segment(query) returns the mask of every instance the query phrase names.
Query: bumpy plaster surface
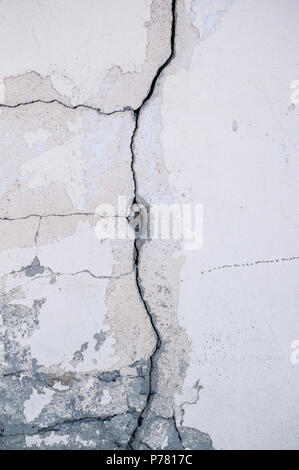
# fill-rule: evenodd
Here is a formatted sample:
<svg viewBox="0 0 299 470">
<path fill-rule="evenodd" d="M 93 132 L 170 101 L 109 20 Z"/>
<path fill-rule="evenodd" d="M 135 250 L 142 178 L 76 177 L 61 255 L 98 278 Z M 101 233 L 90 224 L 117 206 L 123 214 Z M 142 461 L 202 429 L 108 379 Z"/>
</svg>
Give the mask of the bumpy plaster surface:
<svg viewBox="0 0 299 470">
<path fill-rule="evenodd" d="M 212 0 L 55 1 L 2 1 L 0 100 L 1 175 L 0 224 L 0 449 L 161 449 L 296 448 L 298 374 L 289 360 L 288 349 L 298 328 L 298 212 L 296 208 L 298 114 L 295 107 L 288 110 L 289 83 L 299 75 L 296 64 L 298 4 L 293 0 L 287 0 L 292 16 L 283 6 L 287 2 L 264 0 Z M 174 204 L 204 204 L 204 243 L 199 251 L 186 251 L 183 239 L 142 240 L 141 205 Z M 128 238 L 105 239 L 101 236 L 103 227 L 126 229 Z M 114 206 L 113 214 L 104 207 Z"/>
</svg>

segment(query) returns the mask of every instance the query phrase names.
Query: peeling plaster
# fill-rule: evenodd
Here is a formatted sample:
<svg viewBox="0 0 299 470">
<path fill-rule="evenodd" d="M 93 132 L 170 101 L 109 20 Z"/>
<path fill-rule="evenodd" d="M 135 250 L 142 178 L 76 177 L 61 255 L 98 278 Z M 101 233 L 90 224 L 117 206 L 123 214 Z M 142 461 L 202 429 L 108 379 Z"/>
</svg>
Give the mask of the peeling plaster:
<svg viewBox="0 0 299 470">
<path fill-rule="evenodd" d="M 295 448 L 298 379 L 288 361 L 288 348 L 298 327 L 296 311 L 298 262 L 296 192 L 298 175 L 296 106 L 289 116 L 285 88 L 296 76 L 296 19 L 299 13 L 295 0 L 288 0 L 293 20 L 279 0 L 268 15 L 270 0 L 244 2 L 224 0 L 143 0 L 104 2 L 51 2 L 34 0 L 26 8 L 17 1 L 1 2 L 3 14 L 0 84 L 0 156 L 2 176 L 0 187 L 0 343 L 3 360 L 0 364 L 0 449 L 14 449 L 205 450 L 233 448 Z M 205 242 L 200 252 L 188 252 L 181 240 L 142 240 L 143 220 L 142 205 L 171 204 L 205 204 Z M 114 230 L 121 224 L 131 235 L 127 240 L 100 237 L 102 222 Z M 101 204 L 116 208 L 111 216 Z M 118 205 L 119 196 L 125 198 L 125 205 Z M 278 58 L 270 54 L 275 45 Z"/>
</svg>

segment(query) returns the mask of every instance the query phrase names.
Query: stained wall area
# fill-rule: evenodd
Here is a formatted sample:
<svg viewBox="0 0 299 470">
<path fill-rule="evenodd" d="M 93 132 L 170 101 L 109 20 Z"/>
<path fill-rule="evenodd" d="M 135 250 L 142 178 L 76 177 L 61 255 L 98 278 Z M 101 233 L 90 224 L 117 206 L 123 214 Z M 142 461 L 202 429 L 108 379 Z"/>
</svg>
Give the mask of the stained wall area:
<svg viewBox="0 0 299 470">
<path fill-rule="evenodd" d="M 298 449 L 299 327 L 298 268 L 299 264 L 298 207 L 299 3 L 293 0 L 68 0 L 0 1 L 0 158 L 1 162 L 0 245 L 0 449 L 217 449 Z M 168 235 L 155 236 L 147 229 L 167 216 L 174 209 Z M 177 221 L 183 221 L 180 236 L 172 236 Z M 188 213 L 199 215 L 187 226 Z"/>
</svg>

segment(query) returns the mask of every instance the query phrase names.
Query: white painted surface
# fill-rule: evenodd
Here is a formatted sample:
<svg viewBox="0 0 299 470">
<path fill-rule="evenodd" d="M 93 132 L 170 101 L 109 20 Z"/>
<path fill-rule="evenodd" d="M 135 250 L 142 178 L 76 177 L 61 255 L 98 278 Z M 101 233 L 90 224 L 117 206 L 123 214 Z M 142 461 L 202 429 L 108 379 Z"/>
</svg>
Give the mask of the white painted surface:
<svg viewBox="0 0 299 470">
<path fill-rule="evenodd" d="M 196 46 L 190 70 L 182 70 L 164 79 L 162 113 L 163 119 L 162 143 L 170 183 L 181 201 L 204 204 L 204 245 L 199 252 L 185 252 L 186 259 L 181 274 L 179 317 L 192 341 L 191 363 L 187 373 L 186 383 L 191 387 L 197 379 L 202 386 L 197 405 L 185 405 L 184 424 L 209 433 L 217 449 L 254 449 L 297 448 L 299 411 L 297 398 L 299 386 L 298 370 L 290 362 L 291 342 L 299 335 L 298 260 L 283 260 L 299 256 L 298 166 L 298 109 L 290 111 L 290 82 L 299 76 L 298 56 L 299 40 L 298 33 L 299 3 L 293 2 L 249 1 L 235 1 L 230 11 L 224 15 L 220 27 Z M 220 268 L 226 266 L 246 263 L 251 266 Z M 265 264 L 254 264 L 260 261 L 270 261 Z"/>
<path fill-rule="evenodd" d="M 27 422 L 31 422 L 35 420 L 40 414 L 46 405 L 48 405 L 51 401 L 54 391 L 49 390 L 45 388 L 42 393 L 40 393 L 34 389 L 29 399 L 24 402 L 24 411 Z"/>
</svg>

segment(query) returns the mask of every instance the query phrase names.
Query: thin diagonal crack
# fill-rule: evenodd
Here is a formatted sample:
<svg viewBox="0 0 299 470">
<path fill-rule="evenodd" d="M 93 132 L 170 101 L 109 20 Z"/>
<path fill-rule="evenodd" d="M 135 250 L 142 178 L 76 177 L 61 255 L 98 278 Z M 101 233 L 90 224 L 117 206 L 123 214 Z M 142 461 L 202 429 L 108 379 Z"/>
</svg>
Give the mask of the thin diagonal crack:
<svg viewBox="0 0 299 470">
<path fill-rule="evenodd" d="M 0 217 L 0 221 L 9 221 L 11 222 L 19 220 L 27 220 L 27 219 L 36 217 L 41 219 L 45 218 L 56 217 L 62 217 L 83 216 L 96 216 L 102 218 L 128 218 L 125 216 L 118 215 L 108 216 L 104 216 L 95 212 L 73 212 L 75 213 L 62 214 L 58 214 L 52 213 L 43 215 L 41 214 L 29 214 L 25 216 L 15 217 L 14 218 L 8 217 Z"/>
<path fill-rule="evenodd" d="M 76 276 L 82 274 L 87 274 L 96 279 L 113 279 L 117 280 L 123 277 L 131 275 L 134 271 L 133 270 L 128 272 L 123 273 L 118 275 L 97 275 L 93 274 L 90 270 L 87 269 L 81 270 L 77 272 L 65 272 L 67 273 L 55 272 L 50 269 L 51 268 L 47 268 L 50 272 L 51 273 L 43 275 L 37 276 L 36 276 L 31 280 L 34 280 L 40 278 L 52 276 L 58 277 L 67 276 Z"/>
<path fill-rule="evenodd" d="M 238 263 L 227 265 L 217 266 L 206 270 L 201 272 L 202 275 L 213 272 L 219 270 L 221 270 L 235 268 L 251 267 L 262 264 L 271 264 L 283 262 L 288 262 L 297 261 L 299 260 L 299 256 L 292 256 L 294 257 L 283 258 L 279 258 L 267 260 L 256 260 L 256 261 L 237 264 Z"/>
<path fill-rule="evenodd" d="M 66 108 L 75 110 L 80 108 L 92 110 L 97 112 L 98 114 L 103 115 L 109 116 L 114 114 L 132 111 L 132 108 L 128 107 L 124 107 L 123 109 L 111 111 L 112 112 L 104 112 L 99 108 L 83 104 L 73 105 L 68 105 L 56 99 L 51 100 L 47 100 L 37 99 L 38 100 L 33 100 L 31 101 L 18 103 L 14 105 L 3 104 L 5 103 L 0 104 L 0 108 L 4 108 L 13 109 L 24 106 L 28 106 L 40 103 L 43 104 L 53 104 L 55 103 L 60 105 Z"/>
<path fill-rule="evenodd" d="M 53 431 L 59 431 L 61 426 L 75 424 L 85 422 L 85 423 L 92 422 L 107 422 L 120 415 L 115 414 L 109 416 L 103 417 L 99 417 L 89 416 L 80 418 L 70 419 L 55 423 L 46 427 L 39 428 L 30 433 L 31 432 L 24 433 L 4 434 L 0 434 L 0 438 L 23 436 L 25 435 L 30 436 L 36 435 Z"/>
<path fill-rule="evenodd" d="M 144 241 L 139 238 L 140 228 L 136 232 L 134 246 L 134 268 L 136 279 L 136 284 L 140 299 L 149 318 L 156 342 L 154 350 L 150 356 L 149 389 L 146 402 L 139 416 L 137 424 L 131 435 L 128 445 L 128 449 L 134 449 L 134 445 L 139 429 L 143 423 L 144 417 L 150 406 L 152 398 L 155 393 L 154 388 L 154 372 L 156 365 L 156 358 L 162 344 L 162 338 L 156 325 L 155 320 L 146 301 L 143 296 L 143 291 L 139 273 L 140 251 L 141 245 Z M 136 134 L 138 130 L 139 120 L 141 110 L 151 98 L 154 92 L 156 84 L 161 75 L 165 69 L 171 62 L 175 55 L 176 14 L 176 0 L 172 0 L 172 5 L 171 9 L 172 13 L 171 36 L 170 41 L 170 54 L 166 60 L 158 69 L 153 79 L 149 90 L 142 102 L 139 108 L 134 111 L 135 123 L 130 145 L 132 157 L 131 164 L 134 186 L 134 198 L 132 208 L 137 207 L 139 201 L 137 177 L 135 169 L 135 154 L 134 150 Z"/>
</svg>

